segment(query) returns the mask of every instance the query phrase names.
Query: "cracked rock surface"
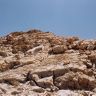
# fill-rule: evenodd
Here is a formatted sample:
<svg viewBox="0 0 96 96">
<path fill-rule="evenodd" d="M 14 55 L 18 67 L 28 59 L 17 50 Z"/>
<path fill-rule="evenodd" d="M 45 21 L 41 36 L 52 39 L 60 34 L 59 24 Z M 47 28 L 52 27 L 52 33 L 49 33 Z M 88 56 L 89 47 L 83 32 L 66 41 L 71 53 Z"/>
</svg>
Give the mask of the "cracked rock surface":
<svg viewBox="0 0 96 96">
<path fill-rule="evenodd" d="M 48 32 L 43 32 L 39 30 L 30 30 L 27 32 L 15 32 L 11 33 L 4 37 L 0 37 L 0 96 L 96 96 L 96 40 L 82 40 L 77 37 L 63 37 L 57 36 L 52 33 Z"/>
</svg>

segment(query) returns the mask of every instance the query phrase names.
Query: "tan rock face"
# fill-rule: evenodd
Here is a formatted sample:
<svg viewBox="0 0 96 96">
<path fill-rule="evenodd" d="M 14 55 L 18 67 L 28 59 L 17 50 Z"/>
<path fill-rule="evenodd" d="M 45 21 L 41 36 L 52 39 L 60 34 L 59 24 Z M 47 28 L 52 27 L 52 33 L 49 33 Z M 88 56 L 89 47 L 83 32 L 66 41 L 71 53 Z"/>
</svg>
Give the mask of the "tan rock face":
<svg viewBox="0 0 96 96">
<path fill-rule="evenodd" d="M 11 33 L 8 35 L 4 37 L 0 38 L 0 96 L 96 96 L 96 41 L 94 40 L 81 40 L 77 37 L 68 37 L 68 38 L 57 36 L 52 33 L 48 32 L 43 32 L 39 30 L 30 30 L 27 32 L 17 32 Z"/>
</svg>

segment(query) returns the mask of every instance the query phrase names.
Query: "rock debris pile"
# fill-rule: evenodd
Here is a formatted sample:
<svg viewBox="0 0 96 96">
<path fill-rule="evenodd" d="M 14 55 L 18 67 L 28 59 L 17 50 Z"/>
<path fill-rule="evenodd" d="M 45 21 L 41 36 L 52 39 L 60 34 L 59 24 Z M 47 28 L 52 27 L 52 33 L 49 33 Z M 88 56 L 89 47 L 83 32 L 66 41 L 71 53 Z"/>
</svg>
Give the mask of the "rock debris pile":
<svg viewBox="0 0 96 96">
<path fill-rule="evenodd" d="M 27 32 L 15 32 L 11 33 L 4 37 L 0 37 L 0 96 L 96 96 L 96 40 L 82 40 L 77 37 L 69 37 L 57 36 L 50 32 L 43 32 L 39 30 L 30 30 Z"/>
</svg>

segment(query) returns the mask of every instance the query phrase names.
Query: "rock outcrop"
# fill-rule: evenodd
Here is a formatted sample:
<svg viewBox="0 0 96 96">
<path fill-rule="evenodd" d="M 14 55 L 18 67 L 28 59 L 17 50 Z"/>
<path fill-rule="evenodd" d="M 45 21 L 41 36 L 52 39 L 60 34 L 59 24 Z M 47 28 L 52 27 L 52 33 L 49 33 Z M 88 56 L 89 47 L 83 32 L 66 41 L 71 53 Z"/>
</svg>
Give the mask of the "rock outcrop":
<svg viewBox="0 0 96 96">
<path fill-rule="evenodd" d="M 0 37 L 0 96 L 96 96 L 96 40 L 82 40 L 77 37 L 63 37 L 57 36 L 52 33 L 48 32 L 43 32 L 39 30 L 31 30 L 27 32 L 15 32 L 11 33 L 4 37 Z"/>
</svg>

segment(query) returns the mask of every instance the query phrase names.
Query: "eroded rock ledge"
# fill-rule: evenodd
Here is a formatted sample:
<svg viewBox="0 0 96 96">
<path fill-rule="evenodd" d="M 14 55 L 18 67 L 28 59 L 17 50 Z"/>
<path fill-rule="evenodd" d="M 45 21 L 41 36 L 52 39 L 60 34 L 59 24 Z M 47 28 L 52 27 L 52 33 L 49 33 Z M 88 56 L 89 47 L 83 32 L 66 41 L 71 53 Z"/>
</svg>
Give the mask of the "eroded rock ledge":
<svg viewBox="0 0 96 96">
<path fill-rule="evenodd" d="M 11 33 L 4 37 L 0 37 L 0 96 L 96 96 L 96 40 L 82 40 L 77 37 L 63 37 L 57 36 L 50 32 L 43 32 L 39 30 L 31 30 L 27 32 L 15 32 Z"/>
</svg>

